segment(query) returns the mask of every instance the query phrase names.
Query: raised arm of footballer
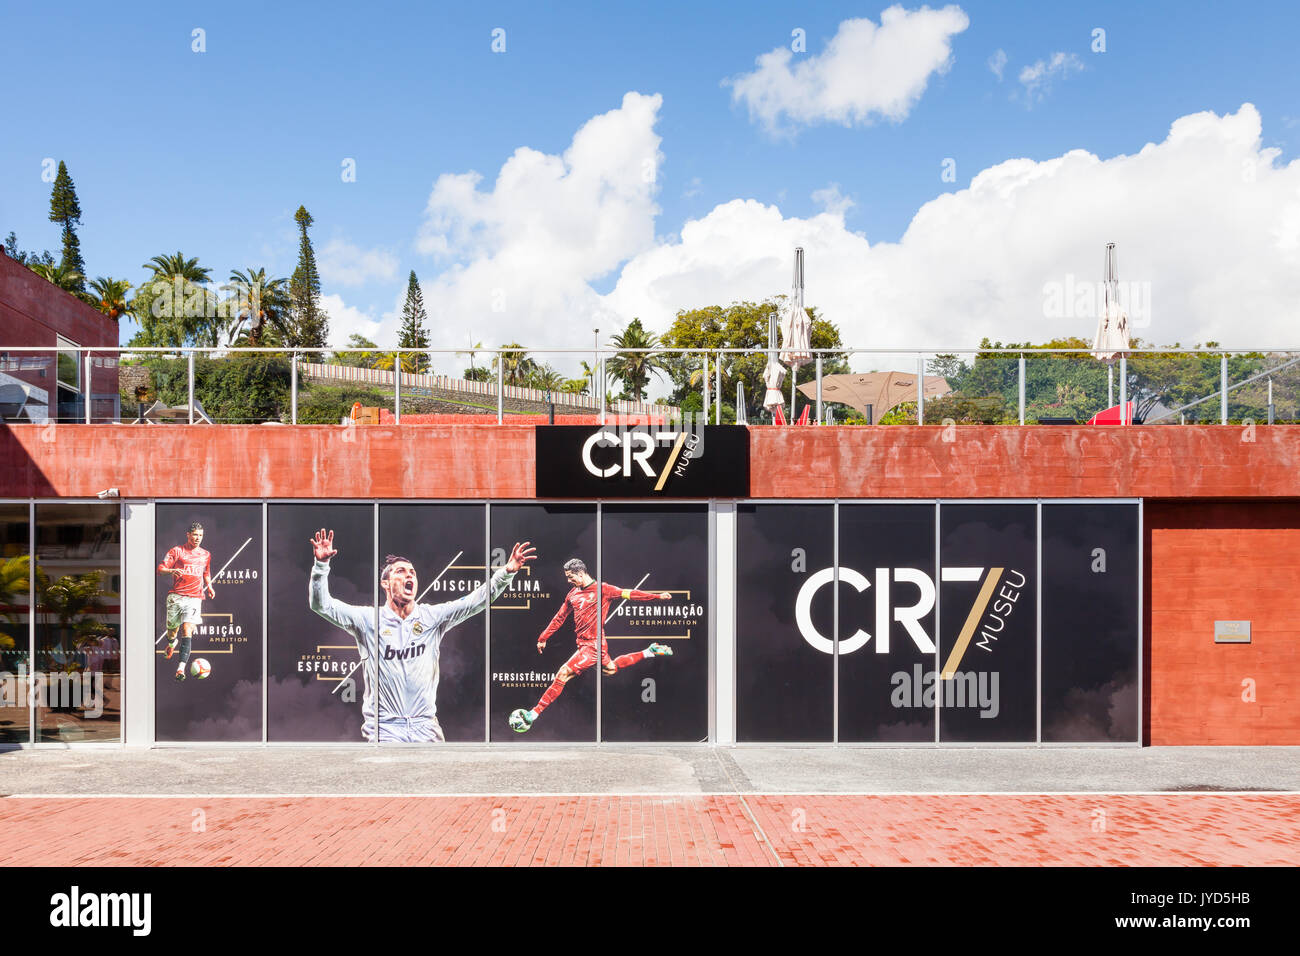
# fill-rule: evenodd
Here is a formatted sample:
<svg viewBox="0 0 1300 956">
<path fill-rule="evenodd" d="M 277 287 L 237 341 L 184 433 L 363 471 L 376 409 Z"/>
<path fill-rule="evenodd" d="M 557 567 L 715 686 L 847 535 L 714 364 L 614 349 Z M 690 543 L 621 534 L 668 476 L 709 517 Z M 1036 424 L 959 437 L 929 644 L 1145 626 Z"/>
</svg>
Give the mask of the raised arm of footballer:
<svg viewBox="0 0 1300 956">
<path fill-rule="evenodd" d="M 439 677 L 438 661 L 442 638 L 451 628 L 483 610 L 506 590 L 517 572 L 536 555 L 528 542 L 514 544 L 508 563 L 468 596 L 440 604 L 418 604 L 418 575 L 409 559 L 391 554 L 385 559 L 379 582 L 387 600 L 380 608 L 352 606 L 333 600 L 328 589 L 329 559 L 339 552 L 333 547 L 333 532 L 322 529 L 311 538 L 315 561 L 311 575 L 309 600 L 312 610 L 354 636 L 364 668 L 363 732 L 368 739 L 384 741 L 440 741 L 444 739 L 436 717 L 436 694 Z"/>
</svg>

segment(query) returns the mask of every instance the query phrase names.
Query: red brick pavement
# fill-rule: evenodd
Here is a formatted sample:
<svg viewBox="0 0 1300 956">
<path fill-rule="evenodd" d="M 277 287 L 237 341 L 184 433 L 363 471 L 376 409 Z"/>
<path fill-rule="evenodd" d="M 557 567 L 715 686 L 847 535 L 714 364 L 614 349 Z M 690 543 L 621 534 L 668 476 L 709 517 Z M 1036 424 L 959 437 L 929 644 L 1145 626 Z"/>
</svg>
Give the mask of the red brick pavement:
<svg viewBox="0 0 1300 956">
<path fill-rule="evenodd" d="M 655 865 L 722 866 L 785 865 L 1300 865 L 1300 794 L 1087 795 L 873 795 L 440 797 L 436 796 L 344 797 L 4 798 L 0 806 L 0 865 L 262 865 L 313 866 L 374 865 Z"/>
</svg>

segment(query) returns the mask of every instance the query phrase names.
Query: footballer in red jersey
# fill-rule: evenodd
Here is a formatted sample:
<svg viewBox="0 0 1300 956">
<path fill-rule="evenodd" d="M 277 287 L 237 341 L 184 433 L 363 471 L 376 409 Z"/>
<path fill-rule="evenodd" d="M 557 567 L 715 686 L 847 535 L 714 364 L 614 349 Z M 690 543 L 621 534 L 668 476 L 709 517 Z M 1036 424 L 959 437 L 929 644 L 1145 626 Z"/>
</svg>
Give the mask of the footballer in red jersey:
<svg viewBox="0 0 1300 956">
<path fill-rule="evenodd" d="M 602 671 L 610 677 L 619 670 L 651 657 L 672 656 L 670 646 L 652 643 L 644 650 L 611 659 L 603 633 L 599 633 L 610 613 L 610 605 L 614 599 L 645 601 L 672 599 L 669 592 L 651 592 L 634 589 L 623 589 L 608 583 L 599 586 L 591 577 L 583 560 L 572 558 L 563 565 L 565 578 L 572 587 L 565 597 L 561 607 L 538 639 L 537 646 L 539 654 L 543 652 L 548 641 L 572 612 L 577 640 L 577 651 L 560 667 L 555 679 L 531 710 L 516 709 L 510 716 L 510 726 L 518 732 L 526 732 L 542 712 L 559 696 L 567 682 L 595 664 L 598 658 L 597 644 Z"/>
<path fill-rule="evenodd" d="M 204 531 L 201 523 L 195 522 L 189 526 L 185 544 L 173 547 L 158 566 L 158 573 L 173 575 L 173 586 L 166 598 L 166 632 L 167 644 L 165 656 L 169 660 L 177 651 L 179 645 L 180 659 L 175 677 L 179 682 L 186 679 L 186 668 L 190 657 L 193 625 L 201 623 L 201 602 L 204 595 L 214 599 L 215 593 L 211 582 L 210 553 L 201 547 Z"/>
</svg>

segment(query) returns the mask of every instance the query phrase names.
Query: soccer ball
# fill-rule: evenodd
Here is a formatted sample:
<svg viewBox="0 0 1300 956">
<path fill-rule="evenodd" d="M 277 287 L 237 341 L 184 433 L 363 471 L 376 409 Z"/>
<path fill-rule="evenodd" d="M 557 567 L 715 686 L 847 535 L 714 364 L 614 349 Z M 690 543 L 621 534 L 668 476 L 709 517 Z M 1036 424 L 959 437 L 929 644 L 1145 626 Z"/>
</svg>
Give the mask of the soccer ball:
<svg viewBox="0 0 1300 956">
<path fill-rule="evenodd" d="M 524 709 L 517 709 L 509 715 L 508 722 L 509 728 L 518 733 L 523 733 L 529 729 L 529 724 L 526 718 Z"/>
<path fill-rule="evenodd" d="M 207 660 L 202 658 L 197 658 L 192 661 L 190 666 L 191 674 L 195 677 L 201 679 L 207 678 L 211 671 L 211 666 Z"/>
</svg>

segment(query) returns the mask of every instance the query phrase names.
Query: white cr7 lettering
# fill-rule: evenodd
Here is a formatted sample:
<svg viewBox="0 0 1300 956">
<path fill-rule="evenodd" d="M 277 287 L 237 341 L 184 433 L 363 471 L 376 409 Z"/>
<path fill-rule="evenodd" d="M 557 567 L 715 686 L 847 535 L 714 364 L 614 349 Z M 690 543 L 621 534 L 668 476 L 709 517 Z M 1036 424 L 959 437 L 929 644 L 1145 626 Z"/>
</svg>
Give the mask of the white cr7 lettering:
<svg viewBox="0 0 1300 956">
<path fill-rule="evenodd" d="M 642 431 L 617 432 L 613 430 L 603 429 L 589 436 L 582 448 L 582 462 L 586 470 L 594 476 L 603 478 L 612 476 L 621 472 L 623 477 L 631 477 L 634 463 L 638 465 L 646 476 L 655 477 L 656 471 L 648 464 L 659 442 L 666 441 L 671 443 L 676 440 L 677 432 L 657 432 L 653 434 Z M 593 451 L 602 439 L 607 447 L 622 448 L 621 464 L 617 461 L 602 467 L 593 460 Z"/>
<path fill-rule="evenodd" d="M 937 648 L 919 621 L 934 608 L 936 593 L 933 578 L 917 568 L 899 568 L 876 568 L 875 618 L 876 650 L 877 654 L 888 654 L 890 649 L 890 578 L 895 583 L 915 584 L 919 592 L 918 599 L 911 607 L 893 607 L 892 620 L 900 622 L 920 652 L 933 654 Z M 834 580 L 834 568 L 825 568 L 809 576 L 798 593 L 795 610 L 796 623 L 802 637 L 816 650 L 829 654 L 834 653 L 834 642 L 817 631 L 811 620 L 811 604 L 818 590 Z M 944 567 L 941 572 L 943 581 L 978 581 L 984 568 Z M 841 566 L 838 579 L 863 593 L 872 583 L 856 569 Z M 840 642 L 840 653 L 845 654 L 861 649 L 873 635 L 859 628 Z"/>
</svg>

